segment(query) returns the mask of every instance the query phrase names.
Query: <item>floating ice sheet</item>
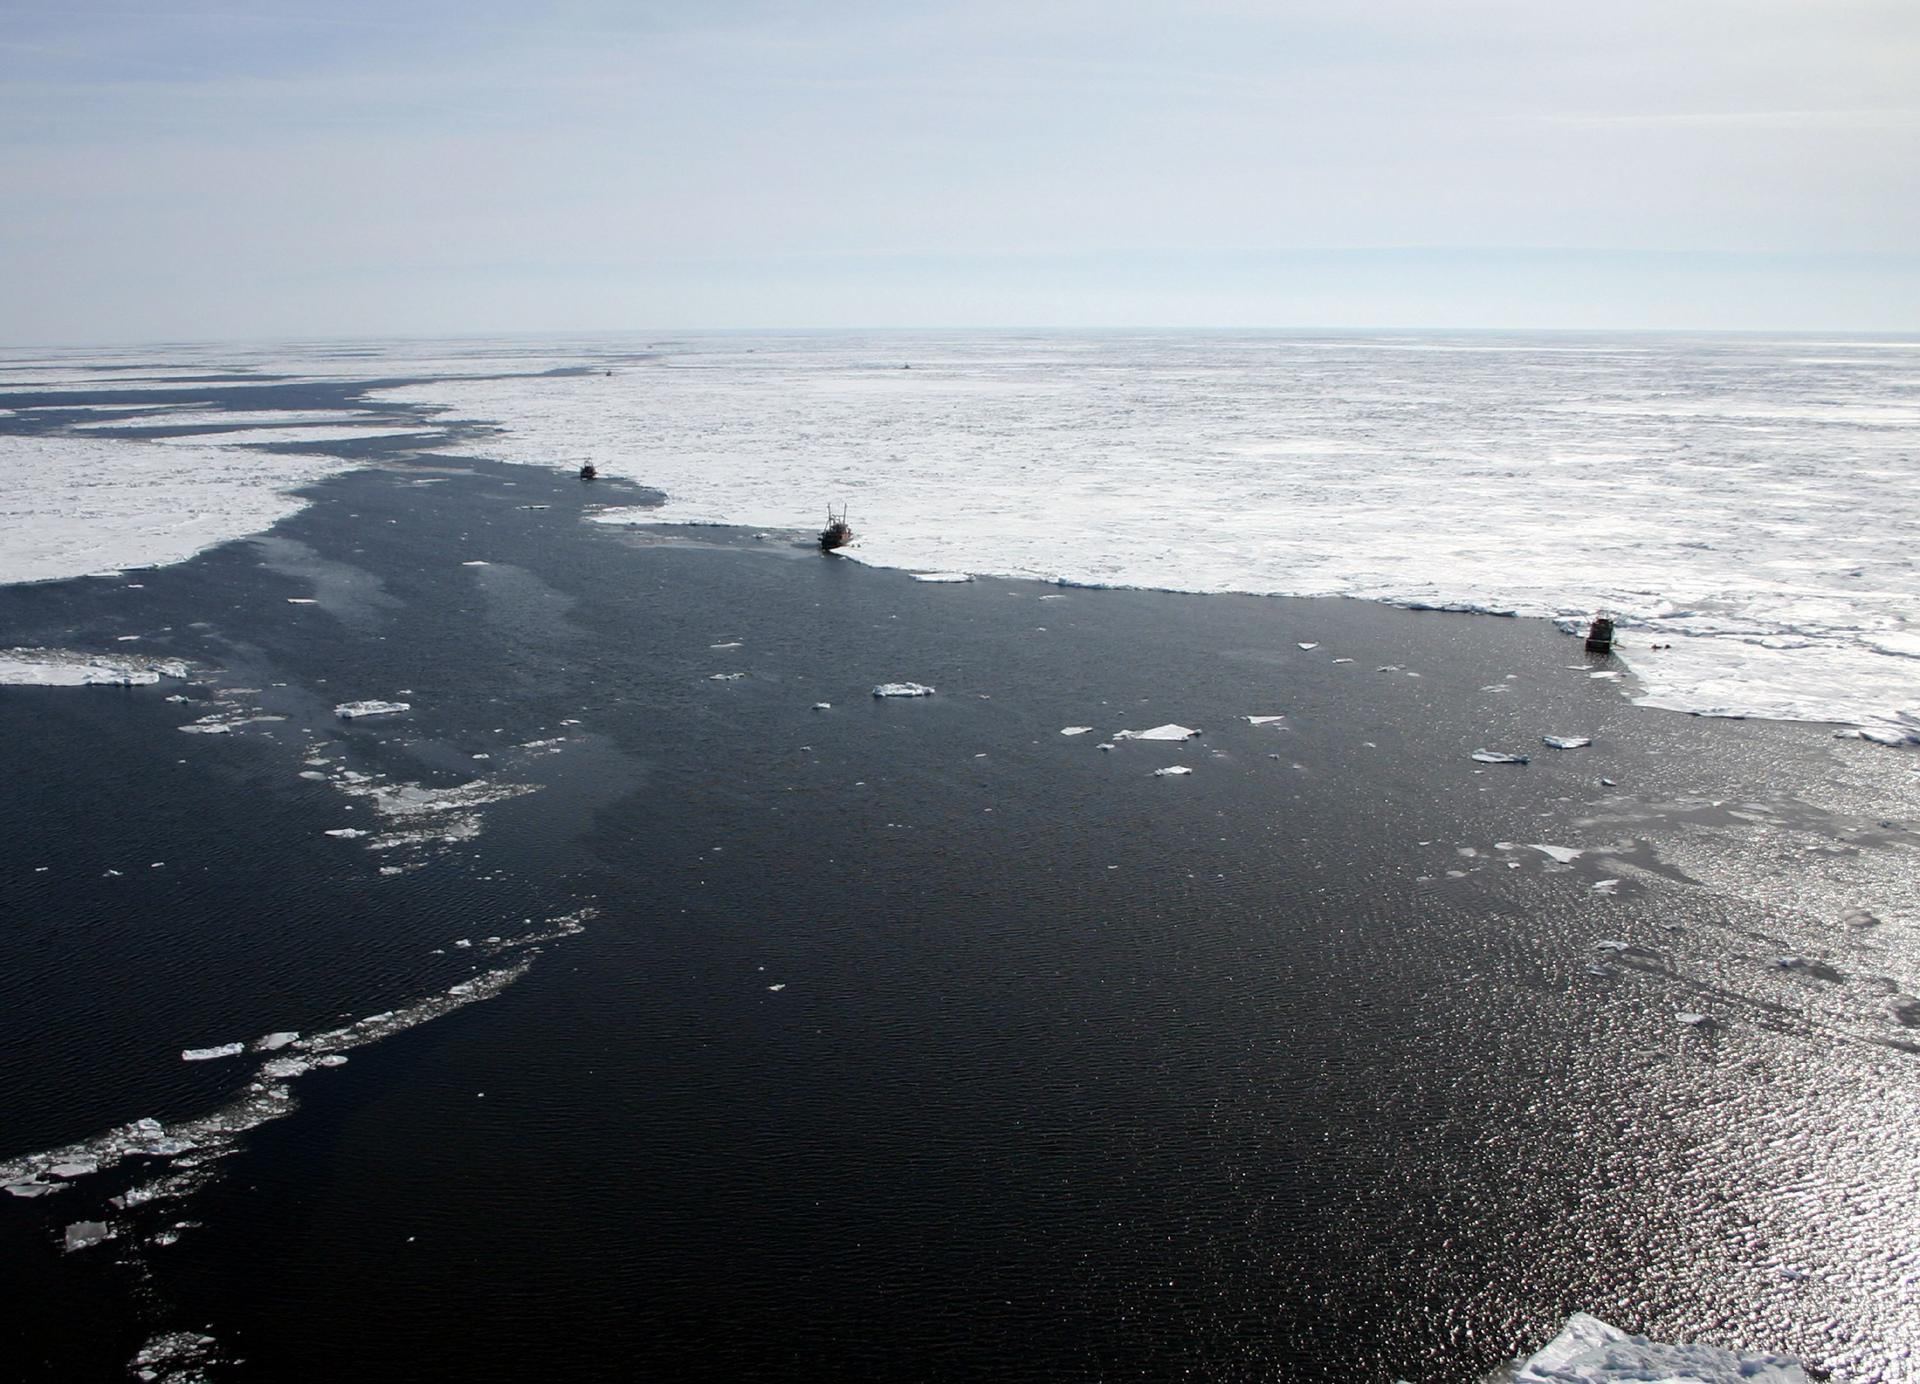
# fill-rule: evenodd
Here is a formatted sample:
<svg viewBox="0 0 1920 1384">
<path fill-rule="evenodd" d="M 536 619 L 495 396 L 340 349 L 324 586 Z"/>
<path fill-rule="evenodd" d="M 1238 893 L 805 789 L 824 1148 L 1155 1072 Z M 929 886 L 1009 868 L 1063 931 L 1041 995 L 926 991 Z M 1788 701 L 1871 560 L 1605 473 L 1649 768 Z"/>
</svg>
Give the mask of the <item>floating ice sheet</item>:
<svg viewBox="0 0 1920 1384">
<path fill-rule="evenodd" d="M 949 584 L 968 583 L 974 580 L 973 576 L 967 573 L 953 572 L 932 572 L 928 573 L 915 573 L 911 574 L 913 580 L 917 582 L 939 584 Z"/>
<path fill-rule="evenodd" d="M 1592 740 L 1588 737 L 1572 737 L 1547 735 L 1542 737 L 1542 743 L 1549 747 L 1563 750 L 1591 746 Z"/>
<path fill-rule="evenodd" d="M 403 713 L 410 710 L 410 704 L 405 702 L 377 700 L 361 700 L 339 704 L 335 708 L 336 716 L 348 719 Z"/>
<path fill-rule="evenodd" d="M 1186 740 L 1200 735 L 1201 731 L 1183 726 L 1176 723 L 1168 723 L 1138 732 L 1126 730 L 1115 732 L 1113 737 L 1114 741 L 1129 740 L 1173 742 Z"/>
<path fill-rule="evenodd" d="M 1157 769 L 1152 773 L 1157 777 L 1169 777 L 1190 775 L 1193 771 L 1189 766 L 1175 765 Z"/>
<path fill-rule="evenodd" d="M 911 682 L 893 682 L 879 684 L 873 687 L 871 695 L 876 698 L 904 698 L 925 697 L 935 695 L 936 689 L 930 686 Z"/>
<path fill-rule="evenodd" d="M 1630 1335 L 1586 1313 L 1575 1313 L 1554 1340 L 1512 1370 L 1500 1372 L 1489 1379 L 1518 1384 L 1627 1384 L 1631 1381 L 1657 1381 L 1666 1384 L 1809 1384 L 1803 1368 L 1796 1359 L 1784 1355 L 1742 1353 L 1703 1343 L 1673 1345 L 1654 1342 L 1645 1337 Z"/>
<path fill-rule="evenodd" d="M 1503 764 L 1524 765 L 1530 762 L 1527 755 L 1495 751 L 1482 748 L 1474 751 L 1471 757 L 1477 762 L 1489 764 Z"/>
<path fill-rule="evenodd" d="M 41 648 L 0 649 L 0 685 L 76 686 L 95 685 L 132 686 L 157 684 L 161 678 L 184 679 L 191 675 L 191 667 L 182 660 L 122 654 L 102 655 L 68 650 Z"/>
</svg>

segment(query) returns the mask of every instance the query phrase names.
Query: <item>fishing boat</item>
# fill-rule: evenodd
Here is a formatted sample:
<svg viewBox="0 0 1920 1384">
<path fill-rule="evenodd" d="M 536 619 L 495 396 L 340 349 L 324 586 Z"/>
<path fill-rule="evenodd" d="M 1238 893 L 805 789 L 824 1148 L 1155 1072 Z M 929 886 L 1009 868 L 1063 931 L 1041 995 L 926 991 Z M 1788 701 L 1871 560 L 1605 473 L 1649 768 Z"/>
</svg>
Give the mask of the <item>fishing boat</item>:
<svg viewBox="0 0 1920 1384">
<path fill-rule="evenodd" d="M 819 543 L 822 551 L 829 552 L 845 546 L 853 540 L 855 534 L 847 521 L 847 511 L 844 505 L 836 512 L 830 504 L 826 524 L 819 536 Z"/>
</svg>

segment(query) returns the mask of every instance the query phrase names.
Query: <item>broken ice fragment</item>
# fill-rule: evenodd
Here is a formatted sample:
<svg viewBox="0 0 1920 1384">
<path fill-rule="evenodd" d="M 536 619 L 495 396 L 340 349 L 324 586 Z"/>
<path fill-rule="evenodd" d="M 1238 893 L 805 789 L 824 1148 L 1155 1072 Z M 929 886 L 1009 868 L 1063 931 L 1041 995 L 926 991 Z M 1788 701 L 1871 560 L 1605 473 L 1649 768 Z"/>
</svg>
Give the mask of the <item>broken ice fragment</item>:
<svg viewBox="0 0 1920 1384">
<path fill-rule="evenodd" d="M 1164 777 L 1169 776 L 1185 776 L 1193 772 L 1189 766 L 1173 765 L 1153 771 L 1154 776 Z"/>
<path fill-rule="evenodd" d="M 710 675 L 710 680 L 721 681 L 731 681 L 743 679 L 746 675 L 741 672 L 723 672 Z"/>
<path fill-rule="evenodd" d="M 1568 749 L 1584 747 L 1592 744 L 1591 738 L 1585 737 L 1542 736 L 1542 741 L 1546 746 L 1557 749 Z"/>
<path fill-rule="evenodd" d="M 1472 759 L 1478 762 L 1490 764 L 1511 764 L 1524 765 L 1530 763 L 1529 756 L 1492 751 L 1482 748 L 1472 753 Z"/>
<path fill-rule="evenodd" d="M 70 1253 L 99 1244 L 113 1237 L 113 1231 L 104 1223 L 96 1221 L 81 1221 L 70 1225 L 65 1229 L 64 1245 L 65 1251 Z"/>
<path fill-rule="evenodd" d="M 338 704 L 335 709 L 335 714 L 343 719 L 402 713 L 410 711 L 410 704 L 405 702 L 374 700 L 362 700 Z"/>
<path fill-rule="evenodd" d="M 1683 1025 L 1691 1027 L 1698 1027 L 1712 1023 L 1711 1016 L 1703 1013 L 1682 1011 L 1674 1015 L 1675 1021 Z"/>
<path fill-rule="evenodd" d="M 1254 727 L 1276 723 L 1285 719 L 1283 715 L 1247 715 L 1242 718 Z"/>
<path fill-rule="evenodd" d="M 974 578 L 970 574 L 949 572 L 910 574 L 913 581 L 926 583 L 947 584 L 972 582 Z"/>
<path fill-rule="evenodd" d="M 256 1050 L 269 1052 L 276 1051 L 290 1044 L 300 1036 L 298 1031 L 278 1031 L 267 1034 L 255 1042 Z"/>
<path fill-rule="evenodd" d="M 816 711 L 823 711 L 832 709 L 832 704 L 829 702 L 818 702 L 813 704 L 812 709 Z"/>
<path fill-rule="evenodd" d="M 1537 844 L 1530 844 L 1529 848 L 1541 852 L 1560 864 L 1569 864 L 1583 854 L 1583 850 L 1553 845 Z"/>
<path fill-rule="evenodd" d="M 182 1060 L 192 1062 L 221 1059 L 238 1055 L 244 1051 L 245 1045 L 239 1041 L 205 1048 L 183 1050 L 181 1054 Z"/>
<path fill-rule="evenodd" d="M 911 682 L 891 682 L 879 684 L 873 687 L 871 695 L 876 698 L 908 698 L 932 696 L 936 693 L 933 687 Z"/>
<path fill-rule="evenodd" d="M 1094 728 L 1087 726 L 1069 726 L 1061 729 L 1059 733 L 1063 736 L 1078 736 L 1089 732 Z"/>
<path fill-rule="evenodd" d="M 1301 641 L 1297 646 L 1304 651 L 1310 651 L 1320 646 L 1316 642 L 1311 642 Z"/>
<path fill-rule="evenodd" d="M 1121 730 L 1114 734 L 1113 740 L 1180 741 L 1201 735 L 1199 730 L 1185 727 L 1176 723 L 1168 723 L 1142 731 Z"/>
</svg>

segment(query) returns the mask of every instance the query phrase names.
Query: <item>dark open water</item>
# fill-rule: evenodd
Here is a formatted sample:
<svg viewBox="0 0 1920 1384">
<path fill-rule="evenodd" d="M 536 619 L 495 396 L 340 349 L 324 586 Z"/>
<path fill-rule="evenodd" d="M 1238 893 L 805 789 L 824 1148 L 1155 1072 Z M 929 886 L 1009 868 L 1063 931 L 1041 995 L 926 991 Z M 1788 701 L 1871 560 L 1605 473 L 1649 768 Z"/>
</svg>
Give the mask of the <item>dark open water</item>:
<svg viewBox="0 0 1920 1384">
<path fill-rule="evenodd" d="M 396 463 L 333 480 L 272 536 L 132 577 L 0 590 L 0 643 L 176 654 L 213 669 L 192 688 L 0 689 L 8 789 L 0 810 L 0 1159 L 87 1138 L 140 1116 L 184 1120 L 229 1102 L 257 1058 L 184 1065 L 179 1050 L 404 1008 L 506 957 L 534 961 L 515 985 L 297 1079 L 297 1111 L 246 1132 L 190 1195 L 118 1211 L 104 1200 L 153 1173 L 145 1158 L 37 1200 L 0 1199 L 0 1345 L 9 1379 L 116 1379 L 156 1332 L 207 1331 L 216 1379 L 1474 1379 L 1587 1308 L 1634 1329 L 1787 1350 L 1897 1380 L 1920 1339 L 1912 1293 L 1914 1081 L 1911 758 L 1799 728 L 1648 713 L 1575 671 L 1579 646 L 1538 624 L 1319 602 L 1079 591 L 996 581 L 941 587 L 819 556 L 783 533 L 612 531 L 577 519 L 616 492 L 517 467 Z M 375 826 L 372 802 L 300 773 L 309 756 L 395 781 L 534 783 L 539 791 L 483 808 L 480 836 L 429 850 L 372 851 L 327 829 Z M 179 734 L 221 690 L 266 720 L 211 736 Z M 507 952 L 483 944 L 587 907 L 586 931 Z M 405 690 L 408 716 L 341 724 L 331 705 Z M 1169 720 L 1207 731 L 1187 745 L 1095 742 Z M 118 1238 L 63 1255 L 63 1227 L 99 1216 Z M 874 701 L 867 688 L 894 678 L 935 684 L 931 700 Z M 1473 764 L 1480 746 L 1537 752 L 1524 769 Z M 1545 751 L 1541 733 L 1593 735 L 1587 750 Z M 1560 867 L 1526 842 L 1593 850 Z M 1235 719 L 1284 711 L 1284 730 Z"/>
</svg>

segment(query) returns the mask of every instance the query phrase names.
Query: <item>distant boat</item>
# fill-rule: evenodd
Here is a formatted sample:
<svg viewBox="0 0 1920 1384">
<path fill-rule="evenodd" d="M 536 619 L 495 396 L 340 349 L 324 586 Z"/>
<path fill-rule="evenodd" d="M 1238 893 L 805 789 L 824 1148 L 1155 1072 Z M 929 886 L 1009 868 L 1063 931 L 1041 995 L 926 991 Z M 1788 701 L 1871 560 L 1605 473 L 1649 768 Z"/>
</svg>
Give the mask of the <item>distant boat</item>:
<svg viewBox="0 0 1920 1384">
<path fill-rule="evenodd" d="M 854 539 L 854 533 L 847 521 L 846 506 L 842 506 L 837 514 L 830 504 L 826 526 L 818 537 L 821 550 L 829 552 L 847 545 Z"/>
</svg>

